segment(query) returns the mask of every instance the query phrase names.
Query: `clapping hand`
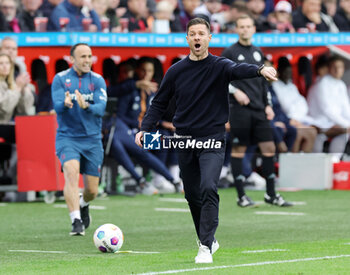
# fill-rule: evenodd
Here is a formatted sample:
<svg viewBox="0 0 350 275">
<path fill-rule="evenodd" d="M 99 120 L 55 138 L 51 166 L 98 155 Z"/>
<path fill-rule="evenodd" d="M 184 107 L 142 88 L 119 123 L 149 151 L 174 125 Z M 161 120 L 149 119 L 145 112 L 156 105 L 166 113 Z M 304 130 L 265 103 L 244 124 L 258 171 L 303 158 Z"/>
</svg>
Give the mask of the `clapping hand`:
<svg viewBox="0 0 350 275">
<path fill-rule="evenodd" d="M 72 108 L 73 106 L 73 105 L 70 95 L 69 91 L 66 91 L 65 95 L 64 106 L 68 108 Z"/>
<path fill-rule="evenodd" d="M 78 104 L 82 109 L 85 109 L 89 107 L 89 103 L 85 101 L 85 100 L 81 94 L 78 90 L 75 90 L 75 92 Z"/>
</svg>

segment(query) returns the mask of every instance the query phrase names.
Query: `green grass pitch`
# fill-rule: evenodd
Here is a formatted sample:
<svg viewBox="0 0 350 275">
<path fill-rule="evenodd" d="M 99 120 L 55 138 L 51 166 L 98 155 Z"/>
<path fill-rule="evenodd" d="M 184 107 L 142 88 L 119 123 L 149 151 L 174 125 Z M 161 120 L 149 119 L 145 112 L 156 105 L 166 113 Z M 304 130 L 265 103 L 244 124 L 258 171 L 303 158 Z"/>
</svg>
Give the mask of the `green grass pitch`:
<svg viewBox="0 0 350 275">
<path fill-rule="evenodd" d="M 165 200 L 171 198 L 180 199 L 184 196 L 179 194 L 149 197 L 140 195 L 133 197 L 112 196 L 102 199 L 97 198 L 91 205 L 106 209 L 91 209 L 93 220 L 84 237 L 72 237 L 68 235 L 71 228 L 67 209 L 62 201 L 50 205 L 41 202 L 0 204 L 0 274 L 138 274 L 142 273 L 161 274 L 208 274 L 350 274 L 350 193 L 346 191 L 305 191 L 282 193 L 290 201 L 303 202 L 291 208 L 282 208 L 261 204 L 258 208 L 242 209 L 236 206 L 235 189 L 219 190 L 220 198 L 220 224 L 216 235 L 221 247 L 214 256 L 214 264 L 194 265 L 194 258 L 197 253 L 195 230 L 189 212 L 172 212 L 156 211 L 155 208 L 170 208 L 189 209 L 185 201 L 176 202 Z M 105 223 L 112 223 L 117 225 L 123 230 L 125 239 L 122 251 L 147 252 L 160 252 L 155 254 L 139 253 L 103 254 L 95 248 L 92 238 L 95 228 Z M 263 191 L 249 191 L 248 195 L 257 201 L 262 201 Z M 21 252 L 20 250 L 49 251 L 47 252 Z M 280 216 L 269 212 L 282 212 Z M 281 215 L 288 213 L 295 215 Z"/>
</svg>

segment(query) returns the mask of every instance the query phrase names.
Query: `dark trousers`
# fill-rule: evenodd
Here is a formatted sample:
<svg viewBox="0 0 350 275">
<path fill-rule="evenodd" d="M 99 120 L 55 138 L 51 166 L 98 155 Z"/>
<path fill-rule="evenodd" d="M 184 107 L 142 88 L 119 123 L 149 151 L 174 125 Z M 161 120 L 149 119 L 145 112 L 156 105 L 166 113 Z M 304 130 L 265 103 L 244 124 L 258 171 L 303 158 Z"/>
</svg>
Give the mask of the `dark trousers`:
<svg viewBox="0 0 350 275">
<path fill-rule="evenodd" d="M 210 248 L 214 239 L 214 235 L 216 231 L 218 224 L 219 198 L 217 190 L 217 186 L 224 159 L 225 151 L 225 146 L 224 133 L 204 138 L 199 139 L 214 138 L 221 141 L 222 145 L 220 149 L 196 149 L 178 150 L 178 157 L 181 175 L 184 185 L 185 197 L 188 202 L 196 230 L 197 236 L 202 244 Z"/>
</svg>

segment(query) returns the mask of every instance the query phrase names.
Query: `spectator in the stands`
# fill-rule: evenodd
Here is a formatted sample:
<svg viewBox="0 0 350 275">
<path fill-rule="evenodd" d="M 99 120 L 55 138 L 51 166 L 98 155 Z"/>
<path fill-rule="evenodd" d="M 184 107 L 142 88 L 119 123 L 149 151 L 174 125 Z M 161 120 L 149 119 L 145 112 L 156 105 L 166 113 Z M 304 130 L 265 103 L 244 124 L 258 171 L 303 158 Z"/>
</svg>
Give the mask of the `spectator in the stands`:
<svg viewBox="0 0 350 275">
<path fill-rule="evenodd" d="M 17 33 L 21 32 L 21 27 L 18 20 L 16 16 L 18 7 L 18 4 L 16 0 L 1 0 L 0 3 L 0 9 L 4 16 L 6 21 L 6 25 L 4 26 L 7 32 L 8 31 Z"/>
<path fill-rule="evenodd" d="M 181 25 L 178 19 L 174 16 L 174 12 L 176 7 L 169 2 L 170 1 L 162 0 L 157 3 L 155 15 L 155 19 L 153 23 L 153 26 L 152 31 L 156 33 L 182 32 L 182 30 Z"/>
<path fill-rule="evenodd" d="M 27 79 L 23 76 L 18 77 L 14 80 L 14 64 L 10 56 L 4 53 L 0 53 L 0 123 L 6 123 L 10 121 L 14 118 L 14 115 L 24 115 L 29 114 L 33 106 L 34 102 L 34 97 L 30 89 L 28 89 L 27 83 Z"/>
<path fill-rule="evenodd" d="M 89 5 L 85 5 L 86 2 L 82 0 L 64 0 L 63 2 L 56 6 L 51 15 L 49 21 L 48 26 L 48 30 L 55 31 L 61 31 L 60 18 L 68 18 L 69 22 L 65 26 L 65 30 L 70 32 L 75 31 L 84 31 L 83 24 L 83 18 L 91 18 L 92 20 L 91 24 L 89 27 L 89 31 L 92 32 L 101 31 L 101 26 L 99 18 L 97 14 L 93 9 L 91 3 Z"/>
<path fill-rule="evenodd" d="M 292 20 L 294 28 L 299 32 L 313 32 L 317 31 L 322 32 L 338 32 L 338 29 L 333 20 L 331 16 L 324 14 L 326 13 L 321 12 L 321 0 L 302 0 L 301 6 L 295 10 L 292 14 Z"/>
<path fill-rule="evenodd" d="M 181 23 L 182 31 L 184 32 L 186 31 L 186 27 L 188 22 L 195 17 L 195 16 L 194 12 L 197 7 L 199 7 L 200 3 L 201 3 L 200 0 L 179 0 L 180 9 L 179 13 L 175 16 L 177 16 Z"/>
<path fill-rule="evenodd" d="M 120 21 L 119 23 L 119 18 L 125 13 L 127 9 L 122 7 L 123 8 L 118 8 L 120 1 L 118 0 L 111 0 L 109 1 L 108 2 L 108 7 L 106 11 L 106 15 L 109 20 L 111 32 L 120 32 L 121 30 Z"/>
<path fill-rule="evenodd" d="M 25 64 L 22 60 L 18 55 L 18 46 L 16 41 L 11 37 L 4 37 L 1 42 L 0 47 L 0 53 L 4 53 L 8 55 L 11 59 L 14 64 L 14 70 L 13 72 L 15 81 L 24 82 L 26 83 L 26 87 L 25 85 L 26 90 L 30 90 L 34 97 L 35 92 L 35 88 L 33 84 L 31 84 L 31 81 L 29 73 L 27 72 L 27 68 Z M 34 105 L 31 114 L 35 114 Z"/>
<path fill-rule="evenodd" d="M 275 25 L 270 23 L 267 19 L 263 14 L 263 13 L 265 9 L 265 1 L 263 0 L 248 0 L 247 3 L 247 7 L 251 14 L 255 22 L 256 30 L 256 32 L 267 32 L 272 30 L 275 29 Z"/>
<path fill-rule="evenodd" d="M 334 18 L 335 15 L 337 11 L 338 6 L 337 1 L 338 0 L 323 0 L 322 3 L 323 8 L 325 13 L 333 18 Z"/>
<path fill-rule="evenodd" d="M 335 16 L 333 18 L 335 23 L 339 29 L 341 31 L 345 31 L 349 32 L 350 30 L 350 0 L 340 0 L 339 3 L 339 7 L 337 11 Z"/>
<path fill-rule="evenodd" d="M 222 1 L 220 0 L 204 0 L 204 2 L 194 10 L 194 13 L 196 17 L 201 17 L 202 15 L 206 16 L 209 20 L 209 22 L 212 22 L 212 15 L 220 12 L 222 8 Z"/>
<path fill-rule="evenodd" d="M 128 20 L 128 31 L 131 32 L 150 32 L 150 29 L 147 22 L 147 18 L 149 14 L 148 9 L 146 4 L 146 0 L 128 0 L 127 3 L 128 10 L 127 11 L 122 17 L 123 18 L 127 18 Z"/>
<path fill-rule="evenodd" d="M 148 12 L 151 14 L 153 14 L 155 12 L 156 8 L 156 3 L 159 1 L 153 0 L 146 0 L 146 4 Z M 120 0 L 120 5 L 119 3 L 118 9 L 123 10 L 120 8 L 126 8 L 127 11 L 127 1 L 129 0 Z M 123 14 L 119 14 L 119 11 L 117 11 L 119 17 L 120 15 L 120 17 L 124 14 L 120 11 Z"/>
<path fill-rule="evenodd" d="M 19 21 L 21 27 L 21 31 L 24 32 L 34 32 L 35 30 L 34 18 L 37 17 L 42 17 L 43 15 L 39 8 L 42 4 L 42 0 L 21 0 L 22 8 L 20 12 L 18 13 L 17 17 Z"/>
<path fill-rule="evenodd" d="M 295 152 L 312 152 L 317 133 L 317 130 L 311 125 L 314 125 L 314 120 L 308 116 L 308 105 L 306 100 L 299 92 L 296 86 L 292 81 L 292 69 L 291 65 L 286 57 L 283 57 L 278 60 L 278 72 L 279 80 L 272 83 L 272 85 L 282 109 L 290 120 L 289 123 L 297 129 L 297 136 L 292 151 Z"/>
<path fill-rule="evenodd" d="M 247 14 L 248 12 L 245 1 L 237 0 L 232 3 L 232 4 L 228 9 L 218 13 L 213 14 L 211 18 L 211 20 L 219 23 L 221 32 L 231 33 L 235 32 L 235 23 L 238 18 L 243 14 Z"/>
<path fill-rule="evenodd" d="M 18 57 L 18 46 L 16 41 L 11 37 L 4 37 L 1 42 L 0 47 L 0 52 L 9 55 L 14 63 L 15 68 L 14 69 L 14 78 L 21 74 L 27 74 L 27 68 L 25 64 L 22 60 L 22 59 Z"/>
<path fill-rule="evenodd" d="M 151 81 L 148 79 L 140 79 L 136 78 L 135 80 L 128 79 L 133 73 L 133 69 L 130 63 L 121 63 L 124 69 L 120 68 L 120 71 L 124 73 L 119 75 L 119 79 L 122 81 L 117 89 L 109 89 L 109 96 L 117 96 L 118 98 L 116 109 L 116 118 L 114 123 L 116 127 L 112 143 L 111 151 L 112 155 L 132 176 L 136 180 L 141 192 L 150 195 L 157 193 L 158 189 L 154 187 L 151 183 L 146 183 L 145 179 L 135 171 L 134 165 L 130 158 L 132 156 L 139 163 L 143 166 L 150 168 L 163 176 L 170 182 L 175 183 L 173 178 L 165 165 L 161 161 L 148 151 L 140 148 L 134 143 L 134 133 L 138 131 L 139 123 L 138 119 L 144 107 L 141 94 L 144 90 L 143 86 Z M 127 85 L 130 89 L 125 89 L 126 93 L 125 94 L 121 86 L 123 82 L 130 83 Z M 143 61 L 149 59 L 141 58 L 138 62 L 137 68 Z M 139 86 L 137 83 L 144 84 Z M 138 85 L 140 89 L 137 88 Z"/>
<path fill-rule="evenodd" d="M 109 0 L 92 0 L 92 6 L 95 11 L 98 15 L 101 23 L 101 27 L 104 28 L 102 25 L 103 25 L 103 21 L 104 21 L 108 22 L 108 26 L 107 30 L 113 32 L 121 32 L 121 27 L 119 24 L 119 19 L 117 18 L 115 10 L 114 11 L 114 15 L 112 14 L 111 9 L 109 11 Z"/>
<path fill-rule="evenodd" d="M 316 76 L 313 84 L 319 81 L 323 76 L 327 75 L 329 70 L 328 69 L 328 57 L 325 53 L 324 55 L 319 56 L 315 64 L 315 68 L 314 66 Z"/>
<path fill-rule="evenodd" d="M 0 7 L 0 32 L 4 32 L 9 31 L 6 19 L 4 15 L 1 10 L 1 5 Z"/>
<path fill-rule="evenodd" d="M 292 17 L 291 15 L 292 11 L 292 7 L 290 3 L 288 1 L 282 0 L 277 3 L 273 12 L 268 15 L 268 20 L 270 23 L 275 25 L 277 30 L 282 33 L 287 32 L 292 33 L 296 32 L 292 24 Z"/>
<path fill-rule="evenodd" d="M 331 153 L 339 160 L 343 153 L 347 142 L 350 130 L 350 104 L 346 85 L 342 79 L 345 69 L 344 60 L 338 56 L 333 56 L 328 60 L 329 69 L 329 73 L 323 77 L 311 87 L 308 94 L 309 114 L 316 122 L 319 129 L 319 133 L 316 140 L 314 148 L 314 152 L 322 152 L 325 141 L 330 138 L 329 151 Z"/>
<path fill-rule="evenodd" d="M 43 0 L 43 2 L 41 6 L 39 7 L 39 11 L 41 12 L 43 16 L 48 18 L 50 17 L 52 12 L 56 6 L 62 2 L 64 0 Z"/>
</svg>

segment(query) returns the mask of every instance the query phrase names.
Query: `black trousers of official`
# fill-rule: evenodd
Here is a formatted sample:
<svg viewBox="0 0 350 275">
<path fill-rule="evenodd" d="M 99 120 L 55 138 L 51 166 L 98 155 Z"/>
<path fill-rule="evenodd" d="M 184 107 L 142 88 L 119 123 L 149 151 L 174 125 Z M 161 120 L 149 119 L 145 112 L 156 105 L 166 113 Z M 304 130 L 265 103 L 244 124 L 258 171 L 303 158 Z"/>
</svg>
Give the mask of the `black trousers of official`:
<svg viewBox="0 0 350 275">
<path fill-rule="evenodd" d="M 221 149 L 187 149 L 178 151 L 178 158 L 181 176 L 184 184 L 185 197 L 188 202 L 194 223 L 197 235 L 201 243 L 211 249 L 211 246 L 214 239 L 214 235 L 218 226 L 219 202 L 219 197 L 217 187 L 224 159 L 225 151 L 225 146 L 224 133 L 200 139 L 201 140 L 215 137 L 215 140 L 220 140 L 222 144 Z"/>
</svg>

